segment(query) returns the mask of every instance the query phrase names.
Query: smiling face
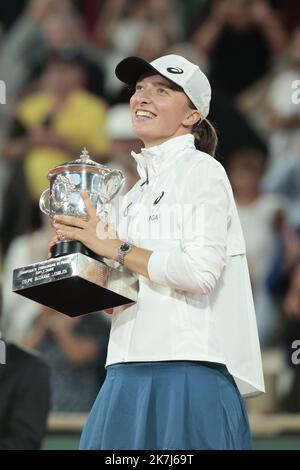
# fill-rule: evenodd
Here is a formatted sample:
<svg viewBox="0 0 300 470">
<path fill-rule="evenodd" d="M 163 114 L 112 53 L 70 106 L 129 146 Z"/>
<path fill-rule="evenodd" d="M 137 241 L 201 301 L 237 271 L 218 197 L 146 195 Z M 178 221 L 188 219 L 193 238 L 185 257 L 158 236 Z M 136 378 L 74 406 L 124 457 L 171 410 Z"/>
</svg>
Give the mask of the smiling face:
<svg viewBox="0 0 300 470">
<path fill-rule="evenodd" d="M 200 112 L 189 107 L 189 101 L 187 97 L 180 87 L 172 83 L 160 75 L 148 73 L 140 77 L 136 85 L 136 90 L 130 101 L 130 105 L 132 117 L 133 132 L 144 142 L 145 147 L 151 147 L 159 144 L 171 138 L 189 133 L 194 125 L 200 118 Z"/>
</svg>

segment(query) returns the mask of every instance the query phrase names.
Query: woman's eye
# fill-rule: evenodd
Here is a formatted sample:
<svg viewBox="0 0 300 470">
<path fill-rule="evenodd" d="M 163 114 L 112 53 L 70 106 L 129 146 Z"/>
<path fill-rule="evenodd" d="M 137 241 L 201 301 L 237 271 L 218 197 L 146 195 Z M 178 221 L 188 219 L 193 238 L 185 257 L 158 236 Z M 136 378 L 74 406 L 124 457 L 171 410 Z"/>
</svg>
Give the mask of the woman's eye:
<svg viewBox="0 0 300 470">
<path fill-rule="evenodd" d="M 142 90 L 142 85 L 136 85 L 135 91 L 139 91 Z"/>
<path fill-rule="evenodd" d="M 167 92 L 167 90 L 163 88 L 158 88 L 158 90 L 157 90 L 159 94 L 166 94 Z"/>
</svg>

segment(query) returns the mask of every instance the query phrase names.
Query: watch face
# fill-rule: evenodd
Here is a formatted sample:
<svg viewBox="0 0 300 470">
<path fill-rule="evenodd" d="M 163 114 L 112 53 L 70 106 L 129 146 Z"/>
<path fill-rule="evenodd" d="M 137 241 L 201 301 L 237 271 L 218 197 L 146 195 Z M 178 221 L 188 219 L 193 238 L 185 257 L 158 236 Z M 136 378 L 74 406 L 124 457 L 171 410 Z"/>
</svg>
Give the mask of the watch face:
<svg viewBox="0 0 300 470">
<path fill-rule="evenodd" d="M 129 250 L 130 249 L 130 245 L 127 243 L 125 243 L 121 245 L 120 249 L 125 252 Z"/>
</svg>

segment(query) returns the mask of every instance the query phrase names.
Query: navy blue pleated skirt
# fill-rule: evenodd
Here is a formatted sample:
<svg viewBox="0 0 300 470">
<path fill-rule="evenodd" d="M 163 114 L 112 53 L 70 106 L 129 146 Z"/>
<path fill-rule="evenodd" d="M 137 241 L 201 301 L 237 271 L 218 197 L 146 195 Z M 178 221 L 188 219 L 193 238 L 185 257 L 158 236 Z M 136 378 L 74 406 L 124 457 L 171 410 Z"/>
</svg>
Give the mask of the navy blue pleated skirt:
<svg viewBox="0 0 300 470">
<path fill-rule="evenodd" d="M 106 378 L 91 411 L 80 440 L 80 449 L 117 450 L 156 450 L 167 449 L 186 450 L 209 449 L 251 449 L 252 443 L 247 413 L 240 393 L 227 369 L 224 365 L 208 362 L 172 361 L 168 362 L 149 362 L 116 364 L 108 367 Z"/>
</svg>

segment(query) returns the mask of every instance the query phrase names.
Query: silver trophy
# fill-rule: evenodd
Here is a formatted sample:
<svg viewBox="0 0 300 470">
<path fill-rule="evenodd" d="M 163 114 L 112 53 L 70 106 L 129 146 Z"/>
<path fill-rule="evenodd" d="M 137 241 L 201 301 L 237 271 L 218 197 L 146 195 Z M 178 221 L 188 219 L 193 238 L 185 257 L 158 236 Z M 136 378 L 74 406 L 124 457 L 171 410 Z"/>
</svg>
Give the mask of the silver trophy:
<svg viewBox="0 0 300 470">
<path fill-rule="evenodd" d="M 71 316 L 76 316 L 130 303 L 137 300 L 138 285 L 137 276 L 122 266 L 116 268 L 108 265 L 108 261 L 94 253 L 78 241 L 62 240 L 52 247 L 52 255 L 50 259 L 15 269 L 13 273 L 13 291 L 37 302 Z M 124 176 L 120 170 L 112 170 L 91 160 L 85 148 L 79 159 L 58 166 L 49 171 L 47 177 L 50 181 L 50 188 L 44 191 L 40 199 L 40 209 L 52 219 L 56 215 L 60 214 L 86 218 L 87 214 L 85 205 L 80 193 L 81 189 L 87 192 L 98 213 L 105 212 L 103 208 L 118 194 L 124 183 Z"/>
</svg>

